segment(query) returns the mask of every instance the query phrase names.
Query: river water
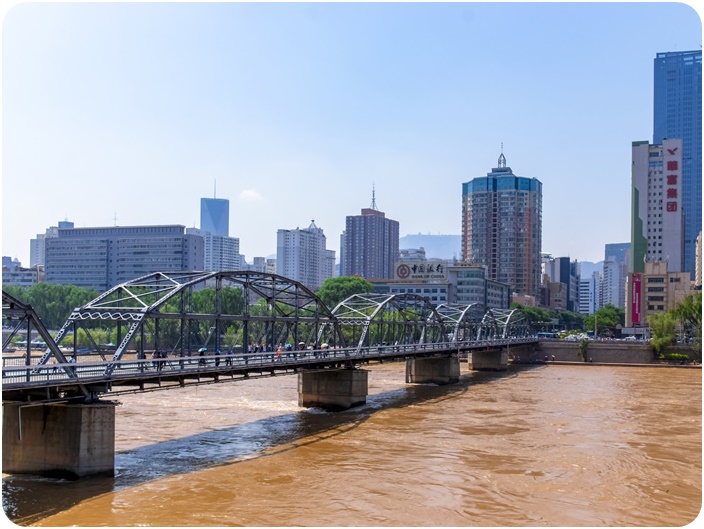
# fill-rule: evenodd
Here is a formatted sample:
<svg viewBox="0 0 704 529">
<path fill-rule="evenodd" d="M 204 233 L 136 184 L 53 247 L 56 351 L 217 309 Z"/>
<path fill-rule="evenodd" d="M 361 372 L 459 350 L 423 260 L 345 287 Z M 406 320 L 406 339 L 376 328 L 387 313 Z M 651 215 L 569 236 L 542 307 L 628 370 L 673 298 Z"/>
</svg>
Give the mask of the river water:
<svg viewBox="0 0 704 529">
<path fill-rule="evenodd" d="M 17 525 L 66 526 L 630 526 L 683 526 L 698 518 L 702 502 L 702 372 L 698 369 L 569 365 L 512 366 L 503 373 L 469 373 L 464 366 L 460 382 L 451 386 L 405 385 L 403 363 L 387 363 L 370 367 L 368 404 L 339 414 L 297 407 L 297 376 L 286 376 L 123 396 L 116 412 L 116 478 L 85 479 L 73 482 L 3 475 L 3 507 Z"/>
</svg>

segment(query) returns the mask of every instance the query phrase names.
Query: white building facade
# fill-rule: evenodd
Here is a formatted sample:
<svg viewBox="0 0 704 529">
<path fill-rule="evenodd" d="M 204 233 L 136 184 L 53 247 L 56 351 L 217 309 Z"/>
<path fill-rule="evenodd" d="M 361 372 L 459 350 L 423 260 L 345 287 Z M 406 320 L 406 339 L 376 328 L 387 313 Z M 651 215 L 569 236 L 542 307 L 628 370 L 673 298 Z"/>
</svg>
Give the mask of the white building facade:
<svg viewBox="0 0 704 529">
<path fill-rule="evenodd" d="M 238 238 L 217 235 L 194 228 L 186 228 L 186 234 L 198 235 L 203 238 L 204 256 L 204 271 L 225 271 L 242 270 L 243 262 L 239 249 L 240 242 Z"/>
<path fill-rule="evenodd" d="M 590 315 L 595 313 L 601 307 L 602 277 L 598 271 L 594 271 L 590 276 L 580 277 L 579 288 L 579 305 L 578 312 L 581 314 Z"/>
<path fill-rule="evenodd" d="M 625 289 L 627 274 L 626 265 L 616 261 L 606 260 L 603 265 L 602 298 L 600 308 L 610 304 L 616 307 L 625 309 Z"/>
<path fill-rule="evenodd" d="M 668 262 L 668 272 L 681 272 L 684 268 L 684 223 L 682 207 L 682 141 L 678 139 L 665 139 L 662 143 L 651 145 L 646 141 L 632 142 L 632 211 L 631 234 L 631 259 L 630 272 L 643 273 L 645 262 Z"/>
<path fill-rule="evenodd" d="M 299 282 L 314 291 L 319 289 L 325 280 L 333 276 L 334 270 L 335 252 L 326 249 L 326 238 L 322 229 L 317 227 L 312 220 L 310 226 L 304 229 L 297 228 L 293 230 L 281 229 L 277 230 L 277 247 L 276 270 L 277 274 Z"/>
</svg>

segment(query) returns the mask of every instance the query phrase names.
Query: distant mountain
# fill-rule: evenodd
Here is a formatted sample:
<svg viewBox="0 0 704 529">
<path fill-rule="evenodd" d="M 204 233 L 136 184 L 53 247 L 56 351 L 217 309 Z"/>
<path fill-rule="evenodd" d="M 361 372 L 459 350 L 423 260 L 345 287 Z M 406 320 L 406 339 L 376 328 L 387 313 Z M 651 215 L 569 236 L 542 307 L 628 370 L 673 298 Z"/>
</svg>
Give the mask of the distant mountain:
<svg viewBox="0 0 704 529">
<path fill-rule="evenodd" d="M 426 258 L 451 259 L 461 259 L 461 235 L 452 235 L 410 234 L 399 238 L 399 249 L 415 249 L 424 248 L 426 253 Z"/>
</svg>

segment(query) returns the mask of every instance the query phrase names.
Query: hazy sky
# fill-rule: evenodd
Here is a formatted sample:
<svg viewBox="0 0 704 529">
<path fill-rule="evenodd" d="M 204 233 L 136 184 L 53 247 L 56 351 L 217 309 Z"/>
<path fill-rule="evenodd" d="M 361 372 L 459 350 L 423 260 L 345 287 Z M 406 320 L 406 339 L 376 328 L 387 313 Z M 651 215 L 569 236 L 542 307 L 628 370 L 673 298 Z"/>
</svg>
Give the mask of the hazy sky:
<svg viewBox="0 0 704 529">
<path fill-rule="evenodd" d="M 346 217 L 370 206 L 373 185 L 378 208 L 400 223 L 400 234 L 461 234 L 461 184 L 492 171 L 502 150 L 515 175 L 540 179 L 543 185 L 542 251 L 579 260 L 601 261 L 606 243 L 629 242 L 631 141 L 652 140 L 653 60 L 657 52 L 701 49 L 701 18 L 689 5 L 674 3 L 315 3 L 311 4 L 223 3 L 19 3 L 4 15 L 2 36 L 2 252 L 29 265 L 29 240 L 64 218 L 80 226 L 175 224 L 199 227 L 200 197 L 214 197 L 230 199 L 230 235 L 237 237 L 247 260 L 276 253 L 276 230 L 308 227 L 312 218 L 327 236 L 327 247 L 337 252 Z"/>
</svg>

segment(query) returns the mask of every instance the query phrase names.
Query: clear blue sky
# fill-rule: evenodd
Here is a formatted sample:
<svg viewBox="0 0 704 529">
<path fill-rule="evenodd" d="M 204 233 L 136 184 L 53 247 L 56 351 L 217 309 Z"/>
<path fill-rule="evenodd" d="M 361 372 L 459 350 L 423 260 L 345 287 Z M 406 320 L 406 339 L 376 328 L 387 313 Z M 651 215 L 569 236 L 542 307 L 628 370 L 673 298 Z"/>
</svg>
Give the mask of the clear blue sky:
<svg viewBox="0 0 704 529">
<path fill-rule="evenodd" d="M 4 14 L 2 36 L 2 252 L 29 265 L 29 240 L 64 218 L 82 226 L 176 224 L 198 227 L 200 198 L 214 196 L 230 199 L 230 235 L 238 238 L 247 260 L 276 253 L 276 229 L 307 227 L 313 218 L 339 259 L 339 237 L 347 217 L 370 205 L 373 184 L 378 208 L 400 223 L 400 233 L 461 234 L 461 184 L 492 170 L 502 149 L 509 165 L 518 176 L 535 177 L 543 183 L 543 251 L 580 260 L 601 261 L 606 243 L 629 242 L 631 141 L 652 140 L 653 62 L 656 52 L 701 49 L 702 23 L 694 8 L 680 3 L 390 3 L 311 4 L 165 3 L 19 3 Z"/>
</svg>

